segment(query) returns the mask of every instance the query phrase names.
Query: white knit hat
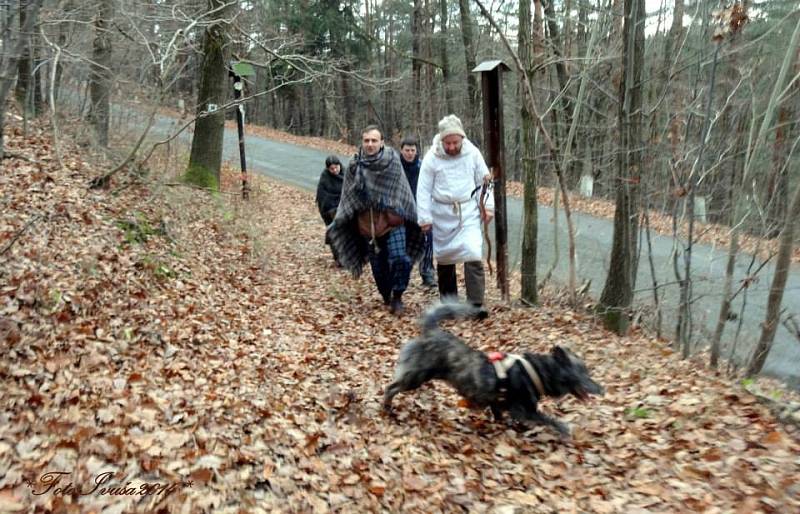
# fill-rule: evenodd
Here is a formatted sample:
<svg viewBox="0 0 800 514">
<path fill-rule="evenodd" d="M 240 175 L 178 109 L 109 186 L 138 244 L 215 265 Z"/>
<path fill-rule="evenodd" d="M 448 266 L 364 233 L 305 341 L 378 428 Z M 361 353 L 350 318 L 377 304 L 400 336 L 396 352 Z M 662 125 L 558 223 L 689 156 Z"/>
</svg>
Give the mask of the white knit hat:
<svg viewBox="0 0 800 514">
<path fill-rule="evenodd" d="M 455 115 L 451 114 L 444 117 L 443 119 L 439 121 L 438 126 L 440 139 L 444 139 L 446 136 L 453 135 L 459 135 L 463 137 L 466 137 L 461 120 Z"/>
</svg>

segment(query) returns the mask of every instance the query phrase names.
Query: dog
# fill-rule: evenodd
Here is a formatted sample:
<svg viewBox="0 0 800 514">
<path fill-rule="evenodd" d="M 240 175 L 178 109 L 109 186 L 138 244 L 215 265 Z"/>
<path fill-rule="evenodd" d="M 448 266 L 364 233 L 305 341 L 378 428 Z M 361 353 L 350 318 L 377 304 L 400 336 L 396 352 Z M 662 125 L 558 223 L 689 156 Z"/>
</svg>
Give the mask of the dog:
<svg viewBox="0 0 800 514">
<path fill-rule="evenodd" d="M 441 329 L 439 325 L 442 320 L 480 317 L 482 311 L 477 307 L 453 303 L 441 303 L 430 308 L 421 319 L 421 335 L 405 344 L 401 349 L 392 383 L 386 388 L 383 401 L 385 411 L 391 413 L 393 399 L 398 393 L 416 389 L 430 380 L 439 379 L 448 382 L 471 406 L 479 408 L 489 407 L 496 421 L 501 421 L 504 412 L 508 412 L 513 420 L 526 426 L 546 424 L 568 438 L 570 431 L 567 425 L 540 412 L 537 408 L 538 401 L 544 396 L 559 397 L 571 394 L 583 401 L 594 395 L 604 395 L 604 389 L 590 377 L 587 368 L 581 359 L 565 348 L 554 346 L 549 354 L 526 353 L 519 355 L 494 353 L 488 354 L 472 349 L 454 335 Z"/>
</svg>

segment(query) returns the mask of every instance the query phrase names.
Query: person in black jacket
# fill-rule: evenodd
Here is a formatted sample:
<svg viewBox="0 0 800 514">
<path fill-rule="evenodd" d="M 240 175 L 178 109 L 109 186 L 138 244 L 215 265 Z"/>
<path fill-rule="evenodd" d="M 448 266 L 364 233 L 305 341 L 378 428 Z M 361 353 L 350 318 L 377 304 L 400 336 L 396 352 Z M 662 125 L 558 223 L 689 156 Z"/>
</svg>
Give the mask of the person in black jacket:
<svg viewBox="0 0 800 514">
<path fill-rule="evenodd" d="M 316 202 L 321 216 L 326 226 L 330 225 L 334 220 L 341 196 L 343 181 L 343 176 L 341 172 L 341 161 L 334 155 L 329 155 L 325 161 L 325 167 L 320 176 L 316 193 Z M 335 261 L 337 266 L 341 266 L 337 253 L 330 241 L 326 231 L 325 243 L 330 246 Z"/>
<path fill-rule="evenodd" d="M 417 140 L 412 136 L 407 136 L 402 141 L 400 147 L 401 163 L 415 199 L 421 163 L 419 156 L 419 148 Z M 425 233 L 425 247 L 424 254 L 419 263 L 419 270 L 424 286 L 433 288 L 438 286 L 434 277 L 432 239 L 432 234 L 430 231 Z"/>
</svg>

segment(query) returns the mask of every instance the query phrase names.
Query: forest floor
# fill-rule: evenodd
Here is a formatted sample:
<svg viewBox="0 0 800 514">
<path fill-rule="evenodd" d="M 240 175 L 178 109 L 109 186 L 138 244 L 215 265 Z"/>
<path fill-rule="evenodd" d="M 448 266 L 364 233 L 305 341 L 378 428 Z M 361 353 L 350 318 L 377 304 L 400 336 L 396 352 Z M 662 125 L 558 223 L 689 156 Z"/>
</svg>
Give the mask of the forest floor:
<svg viewBox="0 0 800 514">
<path fill-rule="evenodd" d="M 255 176 L 251 200 L 168 185 L 175 177 L 155 159 L 148 177 L 120 174 L 106 191 L 88 191 L 87 182 L 108 169 L 67 137 L 59 139 L 60 164 L 48 126 L 33 123 L 25 134 L 13 116 L 6 119 L 6 148 L 19 157 L 4 159 L 0 176 L 0 403 L 0 512 L 499 512 L 586 512 L 599 513 L 690 512 L 783 513 L 800 511 L 800 434 L 795 426 L 783 423 L 738 381 L 705 367 L 706 355 L 683 361 L 663 342 L 638 331 L 622 338 L 602 330 L 587 313 L 571 310 L 545 294 L 542 305 L 529 309 L 508 307 L 489 291 L 489 320 L 451 324 L 452 330 L 480 349 L 549 351 L 553 344 L 564 344 L 583 357 L 606 394 L 584 405 L 573 399 L 543 402 L 543 409 L 572 425 L 573 439 L 563 440 L 546 428 L 519 431 L 492 421 L 487 412 L 467 410 L 446 384 L 433 384 L 395 398 L 396 418 L 383 415 L 379 404 L 403 341 L 417 334 L 416 317 L 437 295 L 421 286 L 415 269 L 404 317 L 389 315 L 367 274 L 358 280 L 333 267 L 311 193 Z M 226 169 L 222 191 L 236 191 L 236 174 Z M 772 396 L 791 395 L 770 381 L 759 382 Z"/>
</svg>

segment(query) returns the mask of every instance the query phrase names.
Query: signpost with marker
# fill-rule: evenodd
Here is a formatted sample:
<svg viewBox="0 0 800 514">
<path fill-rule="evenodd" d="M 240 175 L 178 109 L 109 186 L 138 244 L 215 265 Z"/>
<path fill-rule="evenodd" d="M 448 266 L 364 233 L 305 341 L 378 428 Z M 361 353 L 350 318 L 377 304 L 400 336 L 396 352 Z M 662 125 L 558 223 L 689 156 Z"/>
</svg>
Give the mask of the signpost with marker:
<svg viewBox="0 0 800 514">
<path fill-rule="evenodd" d="M 247 183 L 247 175 L 244 140 L 244 105 L 241 103 L 237 103 L 236 115 L 238 135 L 238 141 L 240 156 L 241 175 L 242 183 L 242 199 L 247 200 L 249 196 L 249 187 Z M 230 61 L 229 75 L 233 78 L 234 97 L 237 101 L 241 98 L 244 85 L 243 78 L 246 77 L 255 76 L 255 70 L 251 64 L 237 61 Z"/>
</svg>

